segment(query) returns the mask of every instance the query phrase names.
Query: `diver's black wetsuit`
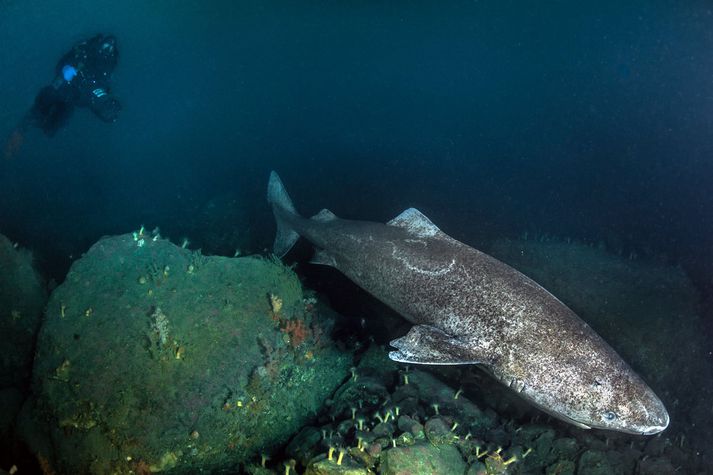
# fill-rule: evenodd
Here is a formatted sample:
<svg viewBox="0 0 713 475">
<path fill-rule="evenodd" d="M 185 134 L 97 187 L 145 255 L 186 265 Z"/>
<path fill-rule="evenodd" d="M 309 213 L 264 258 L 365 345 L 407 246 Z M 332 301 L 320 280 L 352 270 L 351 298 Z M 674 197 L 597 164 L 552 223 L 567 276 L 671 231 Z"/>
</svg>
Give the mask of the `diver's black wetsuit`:
<svg viewBox="0 0 713 475">
<path fill-rule="evenodd" d="M 46 135 L 51 136 L 68 120 L 75 106 L 90 108 L 98 117 L 107 122 L 115 121 L 121 108 L 119 101 L 111 95 L 110 88 L 111 76 L 118 62 L 118 51 L 114 36 L 99 34 L 90 39 L 77 44 L 61 58 L 56 67 L 56 76 L 52 84 L 41 89 L 36 97 L 32 107 L 19 128 L 23 130 L 30 126 L 35 126 L 43 130 Z"/>
</svg>

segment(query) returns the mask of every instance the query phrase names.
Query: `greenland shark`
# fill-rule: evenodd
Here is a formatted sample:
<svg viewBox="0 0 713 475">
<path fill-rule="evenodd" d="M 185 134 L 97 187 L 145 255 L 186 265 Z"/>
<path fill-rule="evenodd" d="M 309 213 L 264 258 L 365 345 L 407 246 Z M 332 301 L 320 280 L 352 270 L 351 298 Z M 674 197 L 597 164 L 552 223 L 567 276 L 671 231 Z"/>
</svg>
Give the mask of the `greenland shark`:
<svg viewBox="0 0 713 475">
<path fill-rule="evenodd" d="M 551 415 L 584 429 L 594 428 L 646 435 L 662 432 L 669 425 L 669 416 L 662 402 L 648 386 L 598 334 L 563 303 L 537 283 L 511 267 L 447 235 L 416 209 L 409 208 L 386 224 L 339 219 L 326 208 L 308 220 L 298 214 L 278 175 L 273 171 L 270 176 L 267 195 L 278 225 L 273 251 L 282 258 L 302 235 L 317 248 L 312 262 L 335 267 L 358 285 L 414 324 L 406 335 L 391 342 L 395 350 L 388 355 L 395 361 L 412 364 L 447 365 L 476 364 L 531 403 Z"/>
</svg>

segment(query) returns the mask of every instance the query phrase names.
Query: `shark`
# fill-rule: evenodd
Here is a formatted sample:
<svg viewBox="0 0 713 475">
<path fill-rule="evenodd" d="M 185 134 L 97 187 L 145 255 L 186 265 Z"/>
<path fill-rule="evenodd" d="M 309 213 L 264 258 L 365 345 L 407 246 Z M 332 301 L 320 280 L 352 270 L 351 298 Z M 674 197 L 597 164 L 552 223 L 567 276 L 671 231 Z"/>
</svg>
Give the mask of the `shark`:
<svg viewBox="0 0 713 475">
<path fill-rule="evenodd" d="M 403 363 L 431 365 L 476 365 L 536 407 L 557 418 L 583 429 L 602 429 L 642 435 L 652 435 L 663 431 L 669 425 L 669 415 L 662 401 L 634 370 L 586 323 L 550 292 L 517 270 L 494 258 L 447 235 L 422 213 L 411 207 L 386 223 L 340 219 L 326 208 L 310 218 L 302 217 L 296 210 L 279 176 L 273 170 L 268 181 L 267 198 L 275 217 L 277 230 L 273 247 L 274 254 L 282 258 L 302 235 L 317 248 L 311 262 L 333 267 L 414 325 L 406 335 L 391 341 L 390 359 Z"/>
</svg>

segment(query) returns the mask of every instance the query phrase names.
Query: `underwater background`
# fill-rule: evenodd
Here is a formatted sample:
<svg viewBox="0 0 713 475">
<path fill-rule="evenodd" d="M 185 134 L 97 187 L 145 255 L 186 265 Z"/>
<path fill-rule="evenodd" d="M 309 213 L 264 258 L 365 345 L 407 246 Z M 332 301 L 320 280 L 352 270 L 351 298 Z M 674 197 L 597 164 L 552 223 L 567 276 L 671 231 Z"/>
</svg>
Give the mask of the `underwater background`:
<svg viewBox="0 0 713 475">
<path fill-rule="evenodd" d="M 707 2 L 326 2 L 12 1 L 0 1 L 0 139 L 9 137 L 41 88 L 53 80 L 56 61 L 77 42 L 102 32 L 116 35 L 120 54 L 111 89 L 123 105 L 117 122 L 106 124 L 81 107 L 53 138 L 30 128 L 15 155 L 0 162 L 0 198 L 2 338 L 10 361 L 3 364 L 2 469 L 22 473 L 286 473 L 680 473 L 713 473 L 713 344 L 713 7 Z M 308 217 L 326 206 L 341 218 L 386 222 L 415 206 L 448 235 L 498 258 L 538 281 L 590 323 L 658 393 L 671 413 L 671 426 L 661 435 L 647 438 L 578 429 L 552 419 L 514 398 L 474 368 L 408 369 L 387 360 L 388 342 L 408 332 L 409 324 L 336 271 L 307 264 L 312 249 L 304 242 L 281 263 L 269 255 L 276 226 L 264 192 L 271 169 L 279 172 L 299 210 Z M 398 400 L 412 409 L 411 421 L 367 421 L 369 435 L 362 433 L 353 409 L 394 419 Z M 454 406 L 452 394 L 461 387 L 470 398 L 467 407 Z M 430 462 L 418 468 L 402 468 L 405 459 Z M 132 231 L 149 241 L 141 249 Z"/>
</svg>

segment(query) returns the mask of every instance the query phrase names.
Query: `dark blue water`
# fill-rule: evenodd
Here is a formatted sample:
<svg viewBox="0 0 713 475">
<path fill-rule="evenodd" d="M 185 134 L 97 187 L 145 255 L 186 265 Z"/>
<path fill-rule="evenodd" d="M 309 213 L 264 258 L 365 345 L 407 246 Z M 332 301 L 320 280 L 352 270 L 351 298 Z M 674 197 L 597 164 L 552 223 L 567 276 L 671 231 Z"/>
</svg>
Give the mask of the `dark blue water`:
<svg viewBox="0 0 713 475">
<path fill-rule="evenodd" d="M 708 2 L 555 2 L 527 5 L 516 2 L 342 2 L 205 2 L 83 2 L 3 1 L 0 6 L 0 138 L 8 137 L 41 88 L 53 79 L 55 61 L 76 42 L 100 32 L 116 34 L 121 57 L 111 84 L 123 107 L 118 122 L 107 125 L 82 108 L 52 139 L 30 129 L 17 156 L 0 164 L 0 232 L 34 251 L 44 272 L 61 281 L 70 263 L 101 236 L 157 226 L 176 241 L 185 236 L 209 254 L 260 253 L 270 246 L 274 225 L 264 194 L 269 170 L 278 170 L 301 211 L 308 215 L 326 206 L 341 217 L 385 222 L 410 206 L 419 208 L 447 233 L 477 247 L 502 237 L 546 235 L 592 243 L 618 254 L 681 265 L 693 281 L 704 303 L 710 305 L 713 280 L 713 12 Z"/>
<path fill-rule="evenodd" d="M 713 17 L 705 3 L 552 4 L 534 9 L 503 2 L 449 2 L 445 5 L 365 4 L 347 7 L 332 4 L 239 6 L 229 2 L 209 6 L 102 2 L 85 12 L 60 4 L 48 8 L 43 2 L 4 2 L 0 28 L 3 70 L 0 80 L 3 107 L 0 126 L 6 136 L 28 107 L 38 89 L 52 80 L 55 61 L 76 41 L 102 31 L 118 36 L 121 55 L 113 86 L 124 107 L 119 122 L 107 126 L 83 109 L 52 140 L 31 132 L 14 162 L 3 164 L 0 218 L 3 232 L 30 245 L 62 271 L 68 255 L 77 255 L 100 235 L 127 231 L 142 223 L 199 240 L 201 230 L 190 215 L 214 197 L 234 193 L 250 211 L 257 233 L 253 244 L 258 250 L 271 220 L 262 196 L 268 170 L 277 168 L 306 212 L 326 205 L 343 216 L 384 221 L 409 206 L 418 206 L 455 236 L 473 242 L 487 235 L 518 235 L 526 229 L 596 241 L 616 238 L 620 245 L 697 263 L 711 260 L 713 145 L 713 27 Z"/>
</svg>

